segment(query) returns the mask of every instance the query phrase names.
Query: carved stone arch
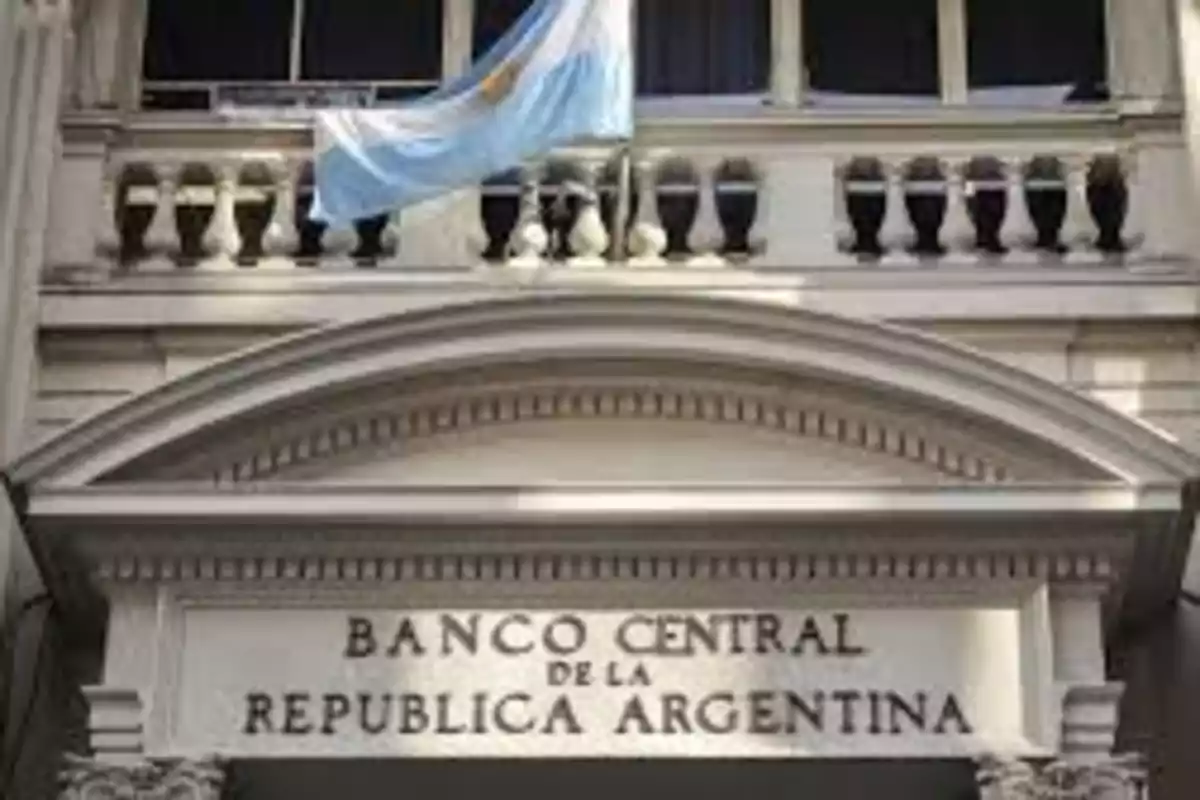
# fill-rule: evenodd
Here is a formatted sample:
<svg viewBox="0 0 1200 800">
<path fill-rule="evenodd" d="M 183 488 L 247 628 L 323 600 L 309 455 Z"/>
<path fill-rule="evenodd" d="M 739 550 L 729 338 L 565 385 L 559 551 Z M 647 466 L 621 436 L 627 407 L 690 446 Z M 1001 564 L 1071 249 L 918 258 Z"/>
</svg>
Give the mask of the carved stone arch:
<svg viewBox="0 0 1200 800">
<path fill-rule="evenodd" d="M 203 445 L 188 441 L 104 478 L 101 482 L 154 480 L 211 482 L 220 485 L 279 480 L 354 480 L 366 474 L 374 481 L 419 482 L 426 476 L 421 460 L 463 450 L 455 472 L 441 471 L 436 482 L 489 482 L 475 462 L 481 447 L 502 446 L 504 459 L 538 458 L 542 473 L 514 469 L 495 477 L 503 482 L 586 479 L 599 473 L 573 469 L 592 458 L 643 459 L 661 449 L 681 449 L 680 459 L 714 457 L 729 461 L 728 469 L 604 471 L 611 479 L 630 480 L 891 480 L 987 483 L 1045 480 L 1073 473 L 1075 466 L 1017 451 L 1010 444 L 963 435 L 941 418 L 932 426 L 925 410 L 813 379 L 790 383 L 787 376 L 729 368 L 719 378 L 685 365 L 624 361 L 619 364 L 571 364 L 539 365 L 536 370 L 511 365 L 468 376 L 443 376 L 398 386 L 390 383 L 330 400 L 326 412 L 303 415 L 253 415 L 221 436 L 208 436 Z M 550 454 L 533 441 L 552 439 Z"/>
<path fill-rule="evenodd" d="M 682 419 L 720 426 L 736 425 L 848 446 L 928 467 L 929 474 L 979 481 L 1116 480 L 1132 484 L 1180 480 L 1198 472 L 1194 458 L 1145 425 L 1073 393 L 969 350 L 910 330 L 749 302 L 681 296 L 561 294 L 467 302 L 304 333 L 233 356 L 81 423 L 27 456 L 12 471 L 16 481 L 57 487 L 160 479 L 234 482 L 279 474 L 306 446 L 323 458 L 350 450 L 489 424 L 488 413 L 523 419 L 571 418 L 594 406 L 612 418 Z"/>
</svg>

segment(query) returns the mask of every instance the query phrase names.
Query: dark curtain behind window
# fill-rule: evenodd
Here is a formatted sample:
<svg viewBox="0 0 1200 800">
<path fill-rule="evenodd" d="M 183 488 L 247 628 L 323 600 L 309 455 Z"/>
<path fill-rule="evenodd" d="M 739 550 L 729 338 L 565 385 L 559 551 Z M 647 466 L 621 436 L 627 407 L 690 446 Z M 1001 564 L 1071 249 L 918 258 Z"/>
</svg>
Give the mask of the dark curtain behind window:
<svg viewBox="0 0 1200 800">
<path fill-rule="evenodd" d="M 815 91 L 884 95 L 939 95 L 937 0 L 805 0 L 803 6 L 804 56 L 809 75 L 809 86 Z M 1059 0 L 1041 0 L 1050 4 Z"/>
<path fill-rule="evenodd" d="M 292 0 L 154 0 L 149 4 L 144 57 L 144 75 L 148 80 L 185 81 L 283 80 L 287 78 L 292 20 Z"/>
<path fill-rule="evenodd" d="M 366 80 L 439 79 L 441 71 L 442 35 L 442 0 L 306 0 L 303 30 L 302 77 L 320 80 Z M 261 0 L 243 0 L 251 5 Z"/>
<path fill-rule="evenodd" d="M 1103 0 L 967 0 L 969 82 L 972 87 L 1071 84 L 1086 90 L 1102 86 L 1106 79 L 1106 40 Z"/>
<path fill-rule="evenodd" d="M 670 95 L 695 94 L 739 94 L 765 91 L 768 85 L 770 42 L 769 19 L 769 0 L 638 0 L 637 49 L 638 91 L 643 94 Z M 477 0 L 473 51 L 476 59 L 507 30 L 530 4 L 532 0 Z"/>
<path fill-rule="evenodd" d="M 638 92 L 649 95 L 738 94 L 763 92 L 769 87 L 770 33 L 769 0 L 640 0 L 638 7 L 637 50 Z"/>
<path fill-rule="evenodd" d="M 517 20 L 524 11 L 532 4 L 532 0 L 476 0 L 473 36 L 473 57 L 477 59 L 485 53 Z"/>
</svg>

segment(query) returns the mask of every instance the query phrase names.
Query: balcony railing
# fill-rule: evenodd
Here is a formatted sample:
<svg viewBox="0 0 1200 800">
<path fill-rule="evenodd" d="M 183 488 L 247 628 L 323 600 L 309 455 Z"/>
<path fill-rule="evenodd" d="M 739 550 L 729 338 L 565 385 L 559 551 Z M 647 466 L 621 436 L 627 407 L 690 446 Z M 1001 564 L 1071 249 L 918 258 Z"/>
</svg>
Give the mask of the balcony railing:
<svg viewBox="0 0 1200 800">
<path fill-rule="evenodd" d="M 996 120 L 968 131 L 933 120 L 914 137 L 912 126 L 824 121 L 792 126 L 754 122 L 705 125 L 701 122 L 651 124 L 633 149 L 627 180 L 612 151 L 574 150 L 485 182 L 482 186 L 406 212 L 361 221 L 349 230 L 330 230 L 306 219 L 312 196 L 312 172 L 302 127 L 277 136 L 255 129 L 137 129 L 107 156 L 96 250 L 102 263 L 128 272 L 205 269 L 478 267 L 483 266 L 808 268 L 850 266 L 1118 263 L 1146 246 L 1144 204 L 1158 198 L 1139 181 L 1139 149 L 1109 121 L 1046 120 L 1036 123 Z M 628 226 L 617 236 L 619 208 Z"/>
</svg>

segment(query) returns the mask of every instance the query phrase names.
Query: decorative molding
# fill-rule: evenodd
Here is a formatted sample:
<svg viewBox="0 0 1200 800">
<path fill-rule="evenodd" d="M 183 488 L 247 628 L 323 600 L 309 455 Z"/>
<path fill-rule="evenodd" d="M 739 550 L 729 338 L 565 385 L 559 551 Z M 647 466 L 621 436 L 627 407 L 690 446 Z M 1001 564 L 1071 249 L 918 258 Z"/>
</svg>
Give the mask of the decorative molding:
<svg viewBox="0 0 1200 800">
<path fill-rule="evenodd" d="M 781 114 L 779 108 L 748 112 L 744 107 L 723 114 L 701 101 L 691 109 L 674 104 L 682 113 L 673 114 L 650 101 L 639 104 L 639 141 L 651 146 L 677 147 L 693 144 L 706 145 L 804 143 L 843 154 L 849 146 L 902 142 L 906 149 L 928 153 L 965 138 L 1039 145 L 1056 139 L 1118 145 L 1135 133 L 1154 131 L 1173 141 L 1180 141 L 1180 107 L 1166 103 L 1155 107 L 1151 112 L 1128 116 L 1109 106 L 1090 106 L 1073 109 L 992 109 L 964 106 L 906 110 L 905 115 L 874 109 L 868 114 L 828 109 L 817 115 L 804 108 Z M 196 115 L 181 121 L 177 115 L 145 112 L 131 118 L 125 128 L 129 158 L 152 158 L 163 149 L 191 153 L 209 153 L 223 149 L 275 153 L 282 150 L 305 154 L 312 152 L 311 121 L 290 115 L 244 123 L 215 115 Z M 87 123 L 87 119 L 74 109 L 62 119 L 64 130 Z"/>
<path fill-rule="evenodd" d="M 65 757 L 66 764 L 60 773 L 60 800 L 219 800 L 225 779 L 225 763 L 214 757 L 192 760 L 140 760 L 127 763 L 112 763 L 67 753 Z"/>
<path fill-rule="evenodd" d="M 82 691 L 89 708 L 88 732 L 92 751 L 99 755 L 123 757 L 140 755 L 143 751 L 144 737 L 144 708 L 139 690 L 104 686 L 84 686 Z"/>
<path fill-rule="evenodd" d="M 1058 760 L 1037 764 L 1016 760 L 987 757 L 978 761 L 977 778 L 984 800 L 1140 800 L 1146 780 L 1145 760 L 1138 754 L 1121 754 L 1090 762 Z"/>
<path fill-rule="evenodd" d="M 1148 325 L 1183 324 L 1189 312 L 1186 301 L 1196 289 L 1196 276 L 1182 262 L 1144 258 L 1131 265 L 1084 269 L 1043 264 L 1032 268 L 997 264 L 984 271 L 977 266 L 940 263 L 936 268 L 838 269 L 832 264 L 807 268 L 796 265 L 768 270 L 728 269 L 549 270 L 523 275 L 499 269 L 493 271 L 397 269 L 251 269 L 221 272 L 195 271 L 113 273 L 105 284 L 64 283 L 74 275 L 51 270 L 43 274 L 41 316 L 43 331 L 52 336 L 74 336 L 88 341 L 123 336 L 130 330 L 224 331 L 232 329 L 266 331 L 274 336 L 336 323 L 343 324 L 404 309 L 443 305 L 487 294 L 521 295 L 534 290 L 543 295 L 564 291 L 642 291 L 704 296 L 741 296 L 761 302 L 921 326 L 928 323 L 993 325 L 1002 318 L 1008 323 L 1070 325 L 1080 320 L 1118 324 L 1131 320 Z M 261 312 L 265 304 L 273 309 L 269 324 Z M 201 302 L 215 294 L 221 303 Z"/>
<path fill-rule="evenodd" d="M 926 407 L 931 419 L 958 414 L 971 426 L 1006 436 L 1014 450 L 1028 448 L 1077 473 L 1104 474 L 1132 483 L 1188 478 L 1197 472 L 1197 459 L 1146 425 L 1021 370 L 1001 364 L 974 351 L 905 329 L 745 301 L 617 292 L 493 298 L 388 316 L 294 336 L 224 359 L 90 418 L 20 460 L 11 471 L 16 480 L 73 485 L 89 484 L 190 441 L 194 444 L 256 418 L 261 425 L 323 404 L 369 385 L 399 385 L 436 375 L 449 387 L 484 370 L 516 365 L 572 365 L 577 373 L 614 359 L 690 366 L 718 374 L 723 370 L 756 368 L 796 380 L 822 378 Z"/>
<path fill-rule="evenodd" d="M 1119 704 L 1125 688 L 1123 683 L 1111 682 L 1098 685 L 1071 686 L 1066 689 L 1063 699 L 1062 732 L 1061 750 L 1064 754 L 1079 757 L 1102 757 L 1111 752 L 1115 740 L 1120 717 Z"/>
<path fill-rule="evenodd" d="M 554 386 L 537 385 L 521 388 L 463 390 L 442 398 L 401 403 L 399 408 L 377 410 L 325 423 L 281 441 L 270 442 L 219 463 L 208 476 L 218 486 L 285 477 L 291 471 L 355 453 L 370 453 L 400 442 L 425 441 L 480 428 L 531 421 L 600 419 L 698 422 L 748 427 L 796 438 L 820 440 L 865 453 L 905 461 L 956 480 L 990 483 L 1013 481 L 1014 465 L 978 450 L 967 450 L 879 415 L 873 417 L 805 403 L 806 398 L 778 394 L 767 396 L 759 389 L 733 385 L 722 388 L 697 386 L 647 387 L 643 385 L 591 386 L 579 383 Z M 171 479 L 194 479 L 200 476 L 187 466 L 168 470 Z"/>
<path fill-rule="evenodd" d="M 512 583 L 545 583 L 627 581 L 660 584 L 666 582 L 729 582 L 805 584 L 839 582 L 869 582 L 918 583 L 1033 580 L 1038 581 L 1107 583 L 1116 576 L 1112 557 L 1083 550 L 1051 553 L 993 552 L 984 554 L 909 553 L 783 553 L 756 555 L 715 552 L 640 554 L 588 552 L 514 554 L 418 554 L 386 557 L 354 556 L 228 556 L 193 555 L 157 556 L 125 553 L 100 557 L 95 564 L 95 577 L 103 583 L 168 582 L 367 585 L 371 584 L 481 582 Z"/>
</svg>

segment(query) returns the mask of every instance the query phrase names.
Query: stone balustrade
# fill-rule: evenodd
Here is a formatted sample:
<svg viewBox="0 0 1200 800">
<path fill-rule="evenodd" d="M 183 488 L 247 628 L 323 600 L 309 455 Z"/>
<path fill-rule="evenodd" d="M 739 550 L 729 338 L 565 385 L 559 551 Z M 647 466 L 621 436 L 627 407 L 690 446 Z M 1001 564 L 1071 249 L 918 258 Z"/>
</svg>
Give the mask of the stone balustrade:
<svg viewBox="0 0 1200 800">
<path fill-rule="evenodd" d="M 105 157 L 93 246 L 78 247 L 57 266 L 102 266 L 102 272 L 155 272 L 193 269 L 530 268 L 734 268 L 767 269 L 949 265 L 1111 264 L 1137 257 L 1163 257 L 1174 243 L 1146 240 L 1144 200 L 1169 203 L 1169 193 L 1141 189 L 1138 149 L 1110 135 L 1006 141 L 994 135 L 975 143 L 964 136 L 938 147 L 936 138 L 899 147 L 866 135 L 855 139 L 819 138 L 819 129 L 804 130 L 805 140 L 725 140 L 691 129 L 675 146 L 670 130 L 646 137 L 625 159 L 610 149 L 572 149 L 423 206 L 362 221 L 347 230 L 333 230 L 307 219 L 313 191 L 310 151 L 304 146 L 239 146 L 237 136 L 203 149 L 155 144 L 110 148 Z M 63 241 L 80 242 L 74 205 L 61 202 Z M 1170 209 L 1152 209 L 1161 219 L 1149 237 L 1159 239 Z M 1169 162 L 1155 155 L 1156 181 Z"/>
<path fill-rule="evenodd" d="M 133 270 L 197 266 L 244 267 L 317 264 L 367 267 L 426 266 L 404 240 L 409 237 L 463 237 L 469 261 L 527 267 L 558 263 L 577 267 L 604 266 L 614 262 L 659 266 L 672 262 L 720 264 L 750 258 L 757 243 L 752 239 L 759 185 L 752 161 L 735 157 L 710 164 L 679 157 L 622 159 L 608 152 L 590 153 L 580 151 L 489 179 L 474 194 L 473 221 L 458 215 L 456 231 L 426 224 L 426 218 L 409 225 L 403 212 L 360 221 L 351 229 L 335 230 L 307 219 L 313 193 L 311 164 L 301 158 L 275 157 L 213 161 L 116 159 L 106 175 L 100 254 Z M 623 236 L 616 236 L 618 214 L 628 221 Z"/>
<path fill-rule="evenodd" d="M 1112 152 L 1070 153 L 1005 156 L 973 155 L 945 158 L 926 157 L 906 158 L 855 157 L 839 163 L 836 218 L 838 249 L 861 260 L 877 260 L 884 265 L 936 259 L 1009 262 L 1048 261 L 1095 263 L 1111 260 L 1138 248 L 1144 241 L 1133 160 Z"/>
</svg>

